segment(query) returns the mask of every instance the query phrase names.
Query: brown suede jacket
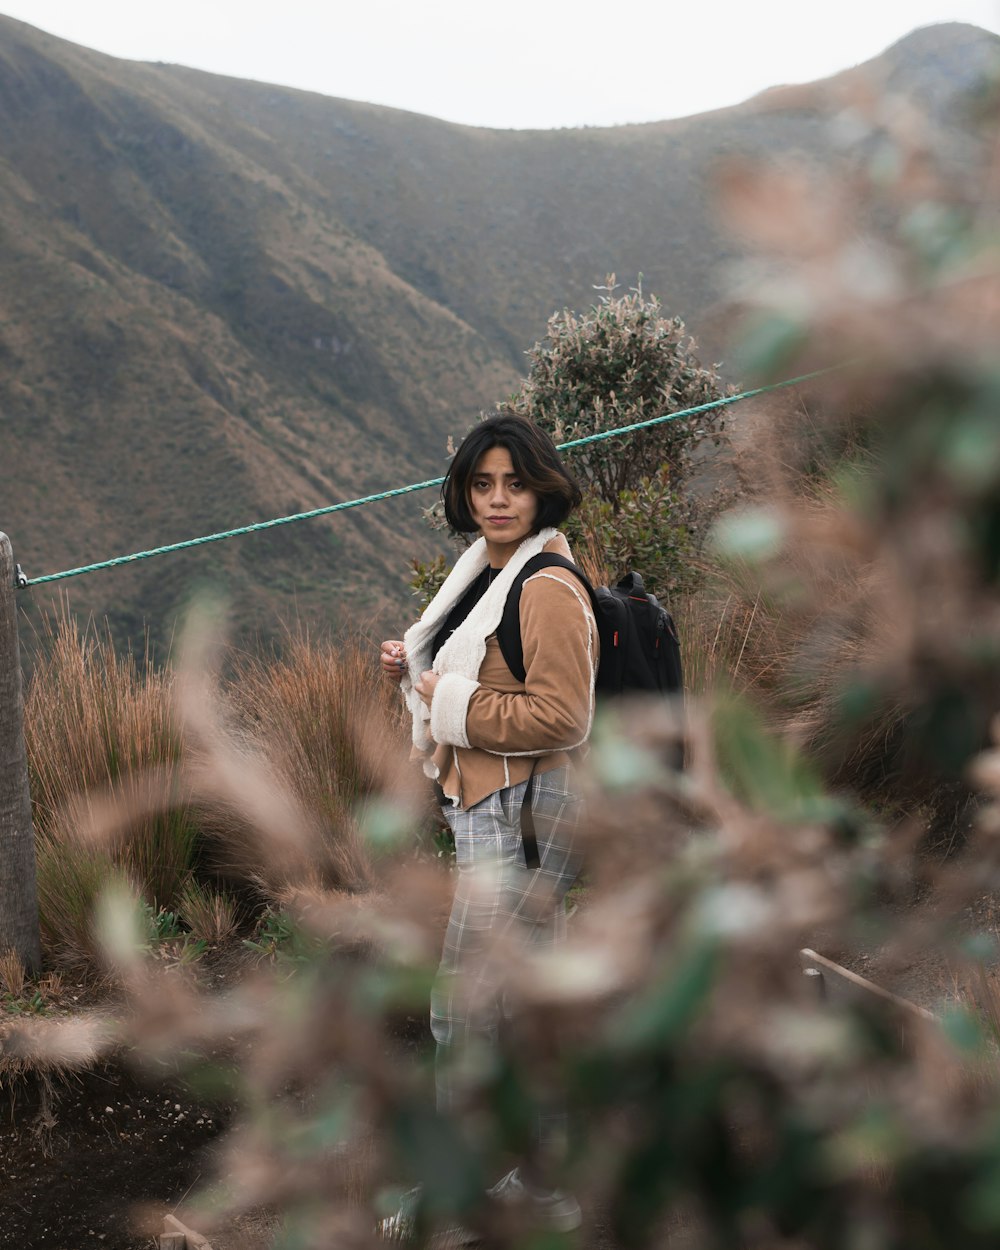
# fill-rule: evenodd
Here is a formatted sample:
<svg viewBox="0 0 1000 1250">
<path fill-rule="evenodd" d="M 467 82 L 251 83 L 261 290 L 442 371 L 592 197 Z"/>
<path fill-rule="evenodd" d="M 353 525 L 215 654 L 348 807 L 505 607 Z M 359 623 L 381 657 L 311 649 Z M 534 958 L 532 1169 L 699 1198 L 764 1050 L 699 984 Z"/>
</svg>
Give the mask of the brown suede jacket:
<svg viewBox="0 0 1000 1250">
<path fill-rule="evenodd" d="M 594 684 L 599 658 L 599 639 L 587 592 L 573 572 L 555 568 L 542 570 L 525 581 L 520 602 L 520 622 L 526 678 L 518 683 L 504 660 L 495 633 L 489 637 L 477 682 L 455 673 L 442 674 L 432 699 L 430 729 L 436 748 L 433 755 L 442 789 L 466 809 L 499 789 L 525 781 L 532 771 L 543 772 L 565 765 L 586 749 L 594 713 Z M 558 533 L 544 548 L 569 557 L 569 547 L 563 535 Z"/>
</svg>

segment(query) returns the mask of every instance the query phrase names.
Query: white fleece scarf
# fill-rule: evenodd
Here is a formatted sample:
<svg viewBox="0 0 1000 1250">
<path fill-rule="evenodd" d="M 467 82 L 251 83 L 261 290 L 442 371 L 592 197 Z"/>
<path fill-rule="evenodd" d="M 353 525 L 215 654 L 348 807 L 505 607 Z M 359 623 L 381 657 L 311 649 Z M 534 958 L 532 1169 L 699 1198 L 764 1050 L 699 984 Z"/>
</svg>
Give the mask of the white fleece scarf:
<svg viewBox="0 0 1000 1250">
<path fill-rule="evenodd" d="M 486 651 L 487 639 L 499 626 L 509 591 L 518 572 L 558 534 L 555 528 L 546 528 L 523 540 L 467 617 L 440 649 L 432 664 L 431 651 L 434 639 L 449 613 L 488 564 L 486 541 L 481 537 L 463 553 L 441 587 L 420 618 L 406 631 L 403 641 L 406 649 L 407 667 L 402 678 L 401 689 L 412 718 L 413 744 L 424 753 L 430 752 L 434 744 L 429 732 L 430 711 L 413 688 L 413 681 L 428 669 L 440 674 L 454 673 L 476 682 Z"/>
</svg>

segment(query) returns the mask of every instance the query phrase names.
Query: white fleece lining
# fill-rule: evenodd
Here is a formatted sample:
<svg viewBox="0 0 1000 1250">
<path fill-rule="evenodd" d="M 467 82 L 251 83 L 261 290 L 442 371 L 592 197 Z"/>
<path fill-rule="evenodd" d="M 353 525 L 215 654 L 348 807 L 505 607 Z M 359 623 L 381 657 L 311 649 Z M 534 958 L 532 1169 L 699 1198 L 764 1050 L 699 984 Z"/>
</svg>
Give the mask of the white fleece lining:
<svg viewBox="0 0 1000 1250">
<path fill-rule="evenodd" d="M 406 632 L 403 639 L 408 663 L 401 681 L 401 691 L 412 718 L 412 740 L 417 749 L 426 754 L 432 751 L 434 744 L 429 730 L 430 712 L 413 687 L 413 681 L 428 669 L 441 674 L 458 674 L 475 682 L 486 652 L 486 640 L 498 627 L 509 590 L 517 574 L 531 557 L 540 553 L 559 531 L 547 527 L 522 542 L 464 621 L 441 648 L 432 663 L 431 651 L 434 639 L 450 611 L 488 563 L 485 538 L 480 538 L 464 552 L 423 614 Z"/>
<path fill-rule="evenodd" d="M 457 748 L 453 747 L 452 754 L 455 771 L 458 779 L 459 791 L 461 791 L 462 781 L 462 776 L 460 762 Z M 457 807 L 461 807 L 461 793 L 453 795 L 445 792 L 445 796 Z"/>
<path fill-rule="evenodd" d="M 481 748 L 489 754 L 503 755 L 506 771 L 507 767 L 507 757 L 518 757 L 543 756 L 559 751 L 569 751 L 577 748 L 587 741 L 590 735 L 593 722 L 595 706 L 596 666 L 594 660 L 593 638 L 596 631 L 596 624 L 589 598 L 584 596 L 578 588 L 568 580 L 546 571 L 540 571 L 525 580 L 524 586 L 537 579 L 544 577 L 554 581 L 570 590 L 577 599 L 593 628 L 587 631 L 588 657 L 591 675 L 588 720 L 586 730 L 582 738 L 574 744 L 555 747 L 550 746 L 541 750 L 525 751 L 492 751 L 488 748 Z"/>
<path fill-rule="evenodd" d="M 431 706 L 430 723 L 431 736 L 436 743 L 461 747 L 467 749 L 471 747 L 466 728 L 468 704 L 479 683 L 455 672 L 442 674 L 435 688 Z"/>
</svg>

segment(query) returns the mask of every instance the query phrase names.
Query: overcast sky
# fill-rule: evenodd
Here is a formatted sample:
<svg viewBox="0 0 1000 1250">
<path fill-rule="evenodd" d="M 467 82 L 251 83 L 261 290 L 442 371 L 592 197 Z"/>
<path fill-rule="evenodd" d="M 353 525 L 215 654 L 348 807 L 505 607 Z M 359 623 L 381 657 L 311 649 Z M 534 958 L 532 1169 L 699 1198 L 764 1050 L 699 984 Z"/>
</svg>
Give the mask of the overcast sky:
<svg viewBox="0 0 1000 1250">
<path fill-rule="evenodd" d="M 664 119 L 736 103 L 771 85 L 813 80 L 870 58 L 916 27 L 942 21 L 966 21 L 1000 33 L 1000 0 L 841 0 L 836 4 L 813 4 L 800 0 L 632 0 L 629 4 L 532 0 L 479 3 L 469 0 L 215 0 L 0 0 L 0 11 L 72 41 L 119 57 L 174 62 L 224 74 L 299 87 L 329 95 L 389 105 L 462 123 L 505 128 L 603 125 Z"/>
</svg>

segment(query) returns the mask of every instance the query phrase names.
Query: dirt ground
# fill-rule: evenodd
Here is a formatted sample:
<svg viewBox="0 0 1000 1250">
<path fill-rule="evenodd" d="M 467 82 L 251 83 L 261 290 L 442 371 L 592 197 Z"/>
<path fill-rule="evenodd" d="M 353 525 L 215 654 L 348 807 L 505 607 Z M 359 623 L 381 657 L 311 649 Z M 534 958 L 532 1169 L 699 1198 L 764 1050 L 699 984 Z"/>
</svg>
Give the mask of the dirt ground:
<svg viewBox="0 0 1000 1250">
<path fill-rule="evenodd" d="M 146 1075 L 117 1057 L 71 1074 L 23 1073 L 0 1067 L 0 1247 L 33 1250 L 155 1250 L 165 1215 L 213 1174 L 213 1145 L 232 1118 L 232 1107 L 194 1096 L 182 1081 L 158 1074 Z M 59 1020 L 115 1004 L 108 987 L 69 975 L 50 974 L 39 985 L 44 1018 Z M 222 985 L 248 964 L 238 943 L 231 951 L 214 948 L 205 968 L 206 982 Z M 8 994 L 0 996 L 0 1037 L 30 1016 L 29 986 L 19 1000 Z"/>
<path fill-rule="evenodd" d="M 164 1218 L 213 1175 L 213 1146 L 232 1116 L 232 1108 L 201 1104 L 175 1082 L 151 1084 L 118 1063 L 111 1063 L 50 1086 L 33 1078 L 22 1078 L 5 1089 L 0 1126 L 0 1246 L 20 1250 L 156 1250 Z M 278 1224 L 274 1216 L 262 1210 L 248 1213 L 231 1226 L 210 1233 L 212 1250 L 269 1250 Z M 585 1231 L 578 1250 L 610 1250 L 615 1244 L 603 1213 L 589 1208 L 584 1194 Z M 683 1228 L 675 1220 L 676 1245 L 683 1250 Z"/>
<path fill-rule="evenodd" d="M 190 1192 L 211 1176 L 213 1143 L 226 1124 L 231 1109 L 201 1105 L 176 1085 L 148 1085 L 117 1065 L 106 1065 L 69 1081 L 43 1099 L 37 1082 L 25 1081 L 18 1092 L 8 1091 L 0 1135 L 0 1246 L 21 1250 L 156 1250 L 164 1215 L 177 1209 Z M 230 1227 L 210 1233 L 212 1250 L 269 1250 L 278 1223 L 267 1211 L 250 1212 Z M 611 1250 L 615 1243 L 603 1213 L 589 1208 L 583 1194 L 585 1226 L 578 1250 Z M 685 1230 L 681 1220 L 673 1220 L 671 1245 L 683 1250 Z"/>
<path fill-rule="evenodd" d="M 9 1082 L 0 1127 L 0 1244 L 42 1250 L 97 1250 L 148 1250 L 156 1244 L 152 1234 L 162 1228 L 162 1220 L 208 1172 L 211 1143 L 227 1121 L 229 1109 L 198 1103 L 177 1084 L 147 1084 L 118 1064 L 106 1064 L 76 1076 L 54 1081 L 28 1076 Z"/>
<path fill-rule="evenodd" d="M 0 1131 L 0 1246 L 28 1250 L 155 1250 L 164 1215 L 175 1210 L 213 1171 L 213 1143 L 226 1124 L 232 1109 L 200 1104 L 177 1084 L 147 1084 L 119 1065 L 108 1064 L 50 1088 L 28 1078 L 8 1090 Z M 250 1212 L 233 1226 L 210 1234 L 212 1250 L 268 1250 L 278 1223 L 266 1211 Z M 608 1250 L 614 1244 L 602 1214 L 586 1210 L 586 1235 L 581 1244 L 589 1250 Z"/>
</svg>

